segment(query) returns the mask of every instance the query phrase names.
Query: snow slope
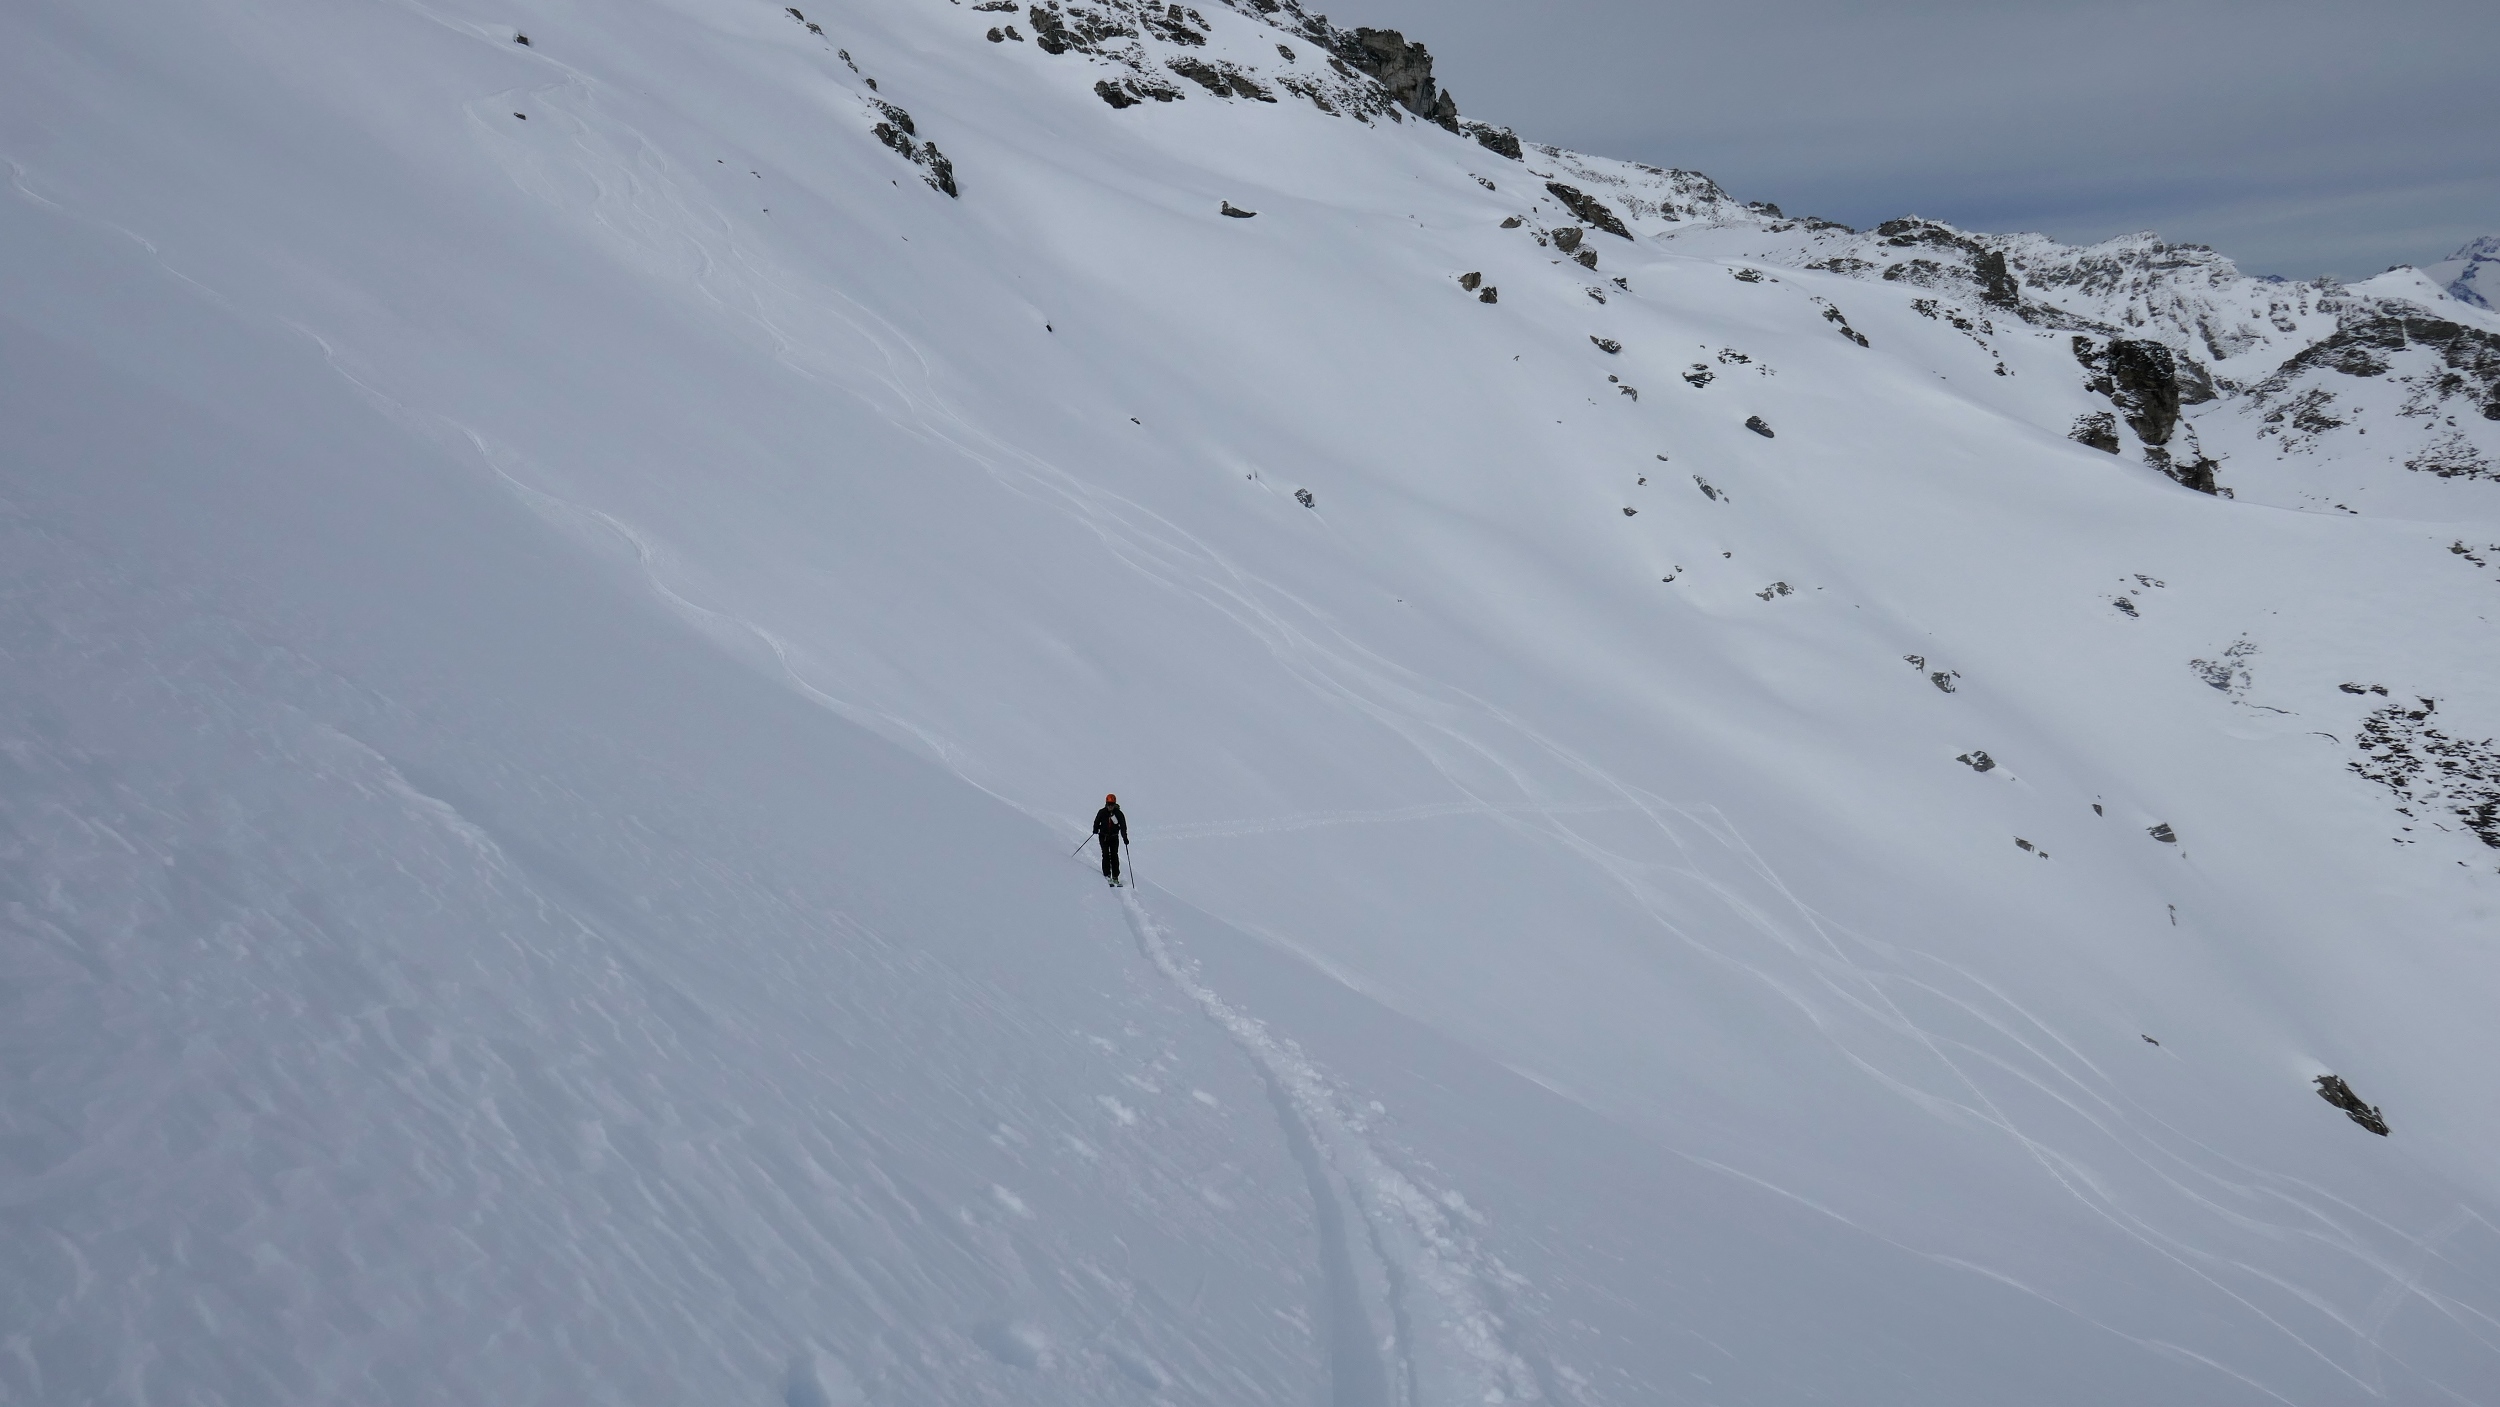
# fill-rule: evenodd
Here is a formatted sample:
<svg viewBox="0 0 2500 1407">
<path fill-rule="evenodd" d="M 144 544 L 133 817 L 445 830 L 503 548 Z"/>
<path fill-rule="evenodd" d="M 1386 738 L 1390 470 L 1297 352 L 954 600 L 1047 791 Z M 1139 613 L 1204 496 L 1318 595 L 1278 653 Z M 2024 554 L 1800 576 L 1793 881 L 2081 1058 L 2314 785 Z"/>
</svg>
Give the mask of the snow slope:
<svg viewBox="0 0 2500 1407">
<path fill-rule="evenodd" d="M 2068 329 L 1762 243 L 1830 234 L 1729 202 L 1704 180 L 1528 147 L 1520 162 L 1396 107 L 1299 11 L 1067 9 L 1058 54 L 1035 14 L 908 0 L 794 14 L 768 4 L 211 3 L 112 10 L 35 3 L 0 14 L 7 452 L 0 465 L 9 1040 L 0 1400 L 36 1402 L 2339 1402 L 2486 1401 L 2500 1356 L 2491 968 L 2496 487 L 2480 476 L 2242 447 L 2213 498 L 2066 435 L 2110 401 L 2082 385 Z M 2322 290 L 2191 430 L 2218 445 L 2284 361 L 2350 327 Z M 1144 888 L 1108 892 L 1068 850 L 1104 789 L 1128 803 Z M 2386 1112 L 2380 1140 L 2315 1096 L 2330 1071 Z M 1570 207 L 1592 195 L 1631 221 L 1621 239 Z"/>
<path fill-rule="evenodd" d="M 2429 266 L 2421 271 L 2451 297 L 2485 308 L 2493 307 L 2493 298 L 2500 297 L 2500 235 L 2486 235 L 2462 247 L 2447 259 Z"/>
</svg>

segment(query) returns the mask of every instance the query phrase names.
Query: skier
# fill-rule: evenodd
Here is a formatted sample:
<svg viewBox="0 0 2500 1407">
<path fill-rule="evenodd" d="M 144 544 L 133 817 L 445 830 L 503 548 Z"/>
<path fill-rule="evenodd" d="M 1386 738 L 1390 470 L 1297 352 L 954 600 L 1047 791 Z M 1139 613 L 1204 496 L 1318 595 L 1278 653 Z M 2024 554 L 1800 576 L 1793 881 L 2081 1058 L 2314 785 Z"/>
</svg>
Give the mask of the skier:
<svg viewBox="0 0 2500 1407">
<path fill-rule="evenodd" d="M 1104 805 L 1093 820 L 1093 834 L 1101 853 L 1102 871 L 1112 888 L 1121 886 L 1120 846 L 1127 841 L 1128 834 L 1125 816 L 1118 803 L 1116 794 L 1107 794 Z"/>
</svg>

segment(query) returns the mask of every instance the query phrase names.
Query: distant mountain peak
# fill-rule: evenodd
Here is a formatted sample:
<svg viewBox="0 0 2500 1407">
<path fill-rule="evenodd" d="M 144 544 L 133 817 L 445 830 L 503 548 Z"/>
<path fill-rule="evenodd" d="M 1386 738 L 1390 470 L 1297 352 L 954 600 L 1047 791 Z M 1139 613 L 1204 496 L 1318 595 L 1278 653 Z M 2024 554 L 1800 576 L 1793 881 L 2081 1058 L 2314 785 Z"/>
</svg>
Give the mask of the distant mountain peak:
<svg viewBox="0 0 2500 1407">
<path fill-rule="evenodd" d="M 2477 307 L 2500 309 L 2500 232 L 2483 236 L 2465 245 L 2447 259 L 2425 267 L 2422 271 L 2454 298 Z"/>
</svg>

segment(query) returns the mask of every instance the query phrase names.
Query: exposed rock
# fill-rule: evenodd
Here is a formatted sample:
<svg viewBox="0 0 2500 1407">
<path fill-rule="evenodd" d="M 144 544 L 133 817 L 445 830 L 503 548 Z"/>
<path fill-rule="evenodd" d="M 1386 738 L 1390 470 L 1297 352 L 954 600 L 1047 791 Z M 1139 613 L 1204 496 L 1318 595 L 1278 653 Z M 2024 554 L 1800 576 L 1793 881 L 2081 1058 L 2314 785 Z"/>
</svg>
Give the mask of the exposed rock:
<svg viewBox="0 0 2500 1407">
<path fill-rule="evenodd" d="M 2344 1112 L 2352 1121 L 2377 1135 L 2387 1136 L 2390 1130 L 2379 1109 L 2364 1103 L 2342 1078 L 2332 1073 L 2314 1078 L 2318 1093 L 2322 1099 Z"/>
<path fill-rule="evenodd" d="M 1253 218 L 1258 212 L 1237 208 L 1228 201 L 1221 201 L 1220 206 L 1220 213 L 1225 216 L 1236 218 Z"/>
<path fill-rule="evenodd" d="M 2278 372 L 2257 390 L 2280 389 L 2294 374 L 2312 367 L 2322 367 L 2357 377 L 2376 377 L 2390 370 L 2388 355 L 2416 346 L 2437 350 L 2446 373 L 2439 391 L 2464 397 L 2487 419 L 2500 420 L 2500 335 L 2434 317 L 2387 308 L 2374 314 L 2346 319 L 2336 332 L 2286 361 Z"/>
<path fill-rule="evenodd" d="M 1693 475 L 1694 481 L 1700 490 L 1708 498 L 1713 501 L 1718 501 L 1722 498 L 1720 492 L 1699 475 Z"/>
<path fill-rule="evenodd" d="M 2116 431 L 2116 417 L 2111 411 L 2088 412 L 2078 417 L 2068 432 L 2068 438 L 2082 444 L 2114 455 L 2120 451 L 2121 444 Z"/>
<path fill-rule="evenodd" d="M 889 120 L 876 123 L 871 130 L 874 138 L 897 154 L 925 168 L 929 184 L 951 197 L 959 197 L 952 164 L 933 143 L 915 143 L 916 126 L 908 112 L 893 104 L 880 102 L 875 105 Z"/>
<path fill-rule="evenodd" d="M 1629 517 L 1636 516 L 1637 512 L 1635 508 L 1626 505 L 1622 510 L 1624 516 Z"/>
<path fill-rule="evenodd" d="M 2132 599 L 2122 595 L 2112 599 L 2113 606 L 2123 614 L 2131 618 L 2139 618 L 2139 610 Z"/>
<path fill-rule="evenodd" d="M 2404 461 L 2404 467 L 2415 472 L 2429 473 L 2442 478 L 2500 479 L 2500 470 L 2461 432 L 2450 430 Z"/>
<path fill-rule="evenodd" d="M 1315 508 L 1315 497 L 1308 488 L 1296 489 L 1294 496 L 1299 503 L 1307 508 Z"/>
<path fill-rule="evenodd" d="M 1793 594 L 1793 588 L 1785 581 L 1776 582 L 1756 593 L 1757 597 L 1767 601 L 1779 596 L 1785 596 Z"/>
<path fill-rule="evenodd" d="M 1500 228 L 1507 229 L 1519 228 L 1523 223 L 1521 218 L 1514 215 L 1505 218 L 1500 224 Z"/>
<path fill-rule="evenodd" d="M 927 180 L 935 188 L 953 198 L 959 198 L 959 192 L 954 177 L 954 169 L 950 159 L 944 156 L 933 142 L 923 144 L 918 160 L 928 168 Z"/>
<path fill-rule="evenodd" d="M 1955 759 L 1969 766 L 1976 772 L 1983 774 L 1994 769 L 1997 764 L 1991 756 L 1983 750 L 1975 750 L 1959 756 Z"/>
<path fill-rule="evenodd" d="M 1248 76 L 1226 65 L 1215 64 L 1185 56 L 1168 60 L 1165 66 L 1173 72 L 1198 84 L 1218 96 L 1239 96 L 1270 103 L 1277 101 L 1271 93 Z"/>
<path fill-rule="evenodd" d="M 1550 236 L 1554 247 L 1568 254 L 1578 249 L 1586 231 L 1576 226 L 1564 226 L 1551 232 Z"/>
<path fill-rule="evenodd" d="M 2385 786 L 2405 805 L 2398 809 L 2411 816 L 2409 806 L 2430 803 L 2449 813 L 2486 845 L 2500 850 L 2500 746 L 2488 738 L 2478 742 L 2451 736 L 2428 724 L 2438 705 L 2432 699 L 2418 698 L 2419 709 L 2391 703 L 2366 717 L 2356 738 L 2365 758 L 2348 765 L 2356 774 Z"/>
<path fill-rule="evenodd" d="M 2164 448 L 2155 447 L 2146 449 L 2145 457 L 2148 464 L 2181 485 L 2209 495 L 2224 496 L 2217 482 L 2216 475 L 2220 466 L 2217 462 L 2199 455 L 2184 463 L 2177 460 Z"/>
<path fill-rule="evenodd" d="M 1435 85 L 1430 54 L 1422 43 L 1409 43 L 1399 31 L 1357 28 L 1349 34 L 1337 33 L 1335 52 L 1347 63 L 1379 80 L 1391 99 L 1408 112 L 1457 132 L 1459 114 L 1455 98 Z"/>
<path fill-rule="evenodd" d="M 1765 275 L 1758 269 L 1748 267 L 1732 270 L 1732 276 L 1738 281 L 1748 283 L 1758 284 L 1764 281 Z"/>
<path fill-rule="evenodd" d="M 2108 396 L 2146 446 L 2166 445 L 2179 424 L 2181 399 L 2177 360 L 2170 348 L 2154 341 L 2116 338 L 2103 345 L 2090 336 L 2076 335 L 2070 344 L 2079 363 L 2095 374 L 2086 382 L 2089 389 Z"/>
<path fill-rule="evenodd" d="M 1547 182 L 1546 189 L 1565 205 L 1579 220 L 1628 240 L 1632 238 L 1631 233 L 1607 206 L 1576 188 L 1559 182 Z"/>
<path fill-rule="evenodd" d="M 1479 296 L 1479 301 L 1486 304 L 1493 304 L 1498 302 L 1498 288 L 1487 284 Z"/>
<path fill-rule="evenodd" d="M 1981 300 L 2008 309 L 2019 309 L 2021 303 L 2019 283 L 2009 269 L 2005 258 L 2001 251 L 1981 248 L 1974 251 L 1971 257 L 1972 273 L 1981 285 Z"/>
<path fill-rule="evenodd" d="M 1957 692 L 1958 671 L 1939 671 L 1928 674 L 1929 681 L 1941 691 L 1949 694 Z"/>
<path fill-rule="evenodd" d="M 1704 388 L 1715 379 L 1715 375 L 1705 364 L 1695 363 L 1681 376 L 1685 382 L 1697 389 Z"/>
<path fill-rule="evenodd" d="M 1744 423 L 1746 428 L 1765 438 L 1775 438 L 1774 432 L 1764 419 L 1758 415 L 1748 417 Z"/>
<path fill-rule="evenodd" d="M 1108 80 L 1096 82 L 1094 90 L 1101 99 L 1117 110 L 1137 105 L 1141 100 L 1133 97 L 1118 85 Z"/>
<path fill-rule="evenodd" d="M 1461 122 L 1461 130 L 1487 149 L 1514 161 L 1523 160 L 1523 152 L 1519 139 L 1510 129 L 1479 122 Z"/>
<path fill-rule="evenodd" d="M 2178 838 L 2172 827 L 2167 823 L 2158 823 L 2147 830 L 2149 836 L 2159 842 L 2169 844 L 2177 843 Z"/>
<path fill-rule="evenodd" d="M 2253 641 L 2243 638 L 2224 649 L 2216 659 L 2194 659 L 2190 661 L 2191 670 L 2209 686 L 2236 699 L 2244 695 L 2254 681 L 2248 661 L 2259 650 Z"/>
<path fill-rule="evenodd" d="M 1575 261 L 1583 267 L 1594 271 L 1598 264 L 1598 256 L 1596 250 L 1590 247 L 1583 247 L 1573 256 Z"/>
<path fill-rule="evenodd" d="M 1822 299 L 1816 297 L 1815 302 L 1822 307 L 1824 319 L 1835 324 L 1842 335 L 1862 347 L 1871 346 L 1869 339 L 1849 325 L 1844 315 L 1837 307 Z"/>
<path fill-rule="evenodd" d="M 1622 349 L 1622 344 L 1615 340 L 1592 335 L 1589 340 L 1601 350 L 1611 355 L 1620 353 Z"/>
<path fill-rule="evenodd" d="M 1470 292 L 1474 292 L 1482 285 L 1483 277 L 1480 271 L 1473 271 L 1460 275 L 1458 281 L 1461 288 Z"/>
</svg>

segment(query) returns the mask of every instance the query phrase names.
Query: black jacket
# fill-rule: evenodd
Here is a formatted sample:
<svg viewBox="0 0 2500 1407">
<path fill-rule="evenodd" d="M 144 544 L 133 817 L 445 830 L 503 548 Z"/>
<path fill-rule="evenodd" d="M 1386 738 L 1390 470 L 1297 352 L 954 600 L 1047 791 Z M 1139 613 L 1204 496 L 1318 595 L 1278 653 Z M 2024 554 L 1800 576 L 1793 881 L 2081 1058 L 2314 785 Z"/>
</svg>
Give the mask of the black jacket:
<svg viewBox="0 0 2500 1407">
<path fill-rule="evenodd" d="M 1124 812 L 1115 804 L 1109 804 L 1099 810 L 1093 822 L 1093 833 L 1104 846 L 1127 842 L 1128 832 Z"/>
</svg>

